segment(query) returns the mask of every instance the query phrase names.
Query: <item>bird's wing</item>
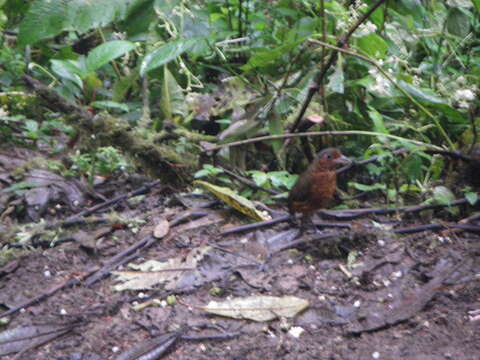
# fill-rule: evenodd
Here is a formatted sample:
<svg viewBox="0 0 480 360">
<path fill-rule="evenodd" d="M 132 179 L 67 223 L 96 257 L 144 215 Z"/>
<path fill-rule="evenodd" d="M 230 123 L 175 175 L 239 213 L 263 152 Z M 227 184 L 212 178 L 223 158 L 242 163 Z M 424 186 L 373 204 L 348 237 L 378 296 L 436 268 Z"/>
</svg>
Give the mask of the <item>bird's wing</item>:
<svg viewBox="0 0 480 360">
<path fill-rule="evenodd" d="M 312 183 L 312 177 L 308 176 L 300 176 L 295 184 L 289 193 L 288 202 L 290 204 L 294 202 L 302 202 L 307 200 L 310 196 L 310 191 Z"/>
</svg>

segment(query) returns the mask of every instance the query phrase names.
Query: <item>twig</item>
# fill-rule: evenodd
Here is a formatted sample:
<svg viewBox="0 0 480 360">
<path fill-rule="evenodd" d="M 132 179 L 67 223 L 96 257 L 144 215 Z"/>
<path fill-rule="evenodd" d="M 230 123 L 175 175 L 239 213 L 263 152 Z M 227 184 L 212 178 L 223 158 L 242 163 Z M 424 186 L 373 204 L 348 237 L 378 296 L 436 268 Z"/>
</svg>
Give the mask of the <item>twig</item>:
<svg viewBox="0 0 480 360">
<path fill-rule="evenodd" d="M 480 234 L 480 226 L 461 224 L 443 224 L 431 223 L 433 224 L 428 224 L 417 226 L 395 229 L 391 232 L 402 234 L 414 233 L 423 231 L 446 230 L 453 229 L 457 229 L 469 232 Z"/>
<path fill-rule="evenodd" d="M 376 136 L 386 137 L 397 140 L 404 141 L 420 146 L 424 146 L 431 150 L 444 151 L 441 147 L 416 140 L 404 138 L 394 135 L 369 131 L 355 130 L 350 130 L 348 131 L 328 131 L 306 132 L 293 133 L 276 135 L 261 136 L 239 141 L 232 142 L 209 147 L 203 150 L 203 152 L 207 152 L 219 150 L 223 148 L 244 145 L 252 143 L 270 140 L 298 137 L 313 136 L 340 136 L 353 135 Z"/>
<path fill-rule="evenodd" d="M 338 56 L 338 52 L 334 51 L 329 58 L 326 63 L 322 68 L 317 74 L 314 79 L 314 83 L 309 89 L 306 98 L 298 115 L 290 131 L 291 133 L 295 132 L 309 105 L 315 93 L 319 90 L 319 86 L 323 81 L 327 73 L 330 68 L 335 62 Z M 377 2 L 352 26 L 346 34 L 337 41 L 337 47 L 342 48 L 348 41 L 351 36 L 354 32 L 380 5 L 387 0 L 377 0 Z"/>
<path fill-rule="evenodd" d="M 123 200 L 149 192 L 152 188 L 160 184 L 162 182 L 158 180 L 148 184 L 144 185 L 136 190 L 126 194 L 120 195 L 114 198 L 101 203 L 74 215 L 68 218 L 63 222 L 67 223 L 72 221 L 76 221 L 79 218 L 88 216 L 99 210 L 100 210 L 115 204 Z"/>
<path fill-rule="evenodd" d="M 239 337 L 243 334 L 242 332 L 239 332 L 235 333 L 226 333 L 214 335 L 196 336 L 183 336 L 179 339 L 189 341 L 195 341 L 216 340 L 227 340 Z"/>
<path fill-rule="evenodd" d="M 450 148 L 454 149 L 455 145 L 450 138 L 439 121 L 427 108 L 417 101 L 392 78 L 378 63 L 371 59 L 367 57 L 342 48 L 333 46 L 325 42 L 313 39 L 310 39 L 309 41 L 317 44 L 346 54 L 351 56 L 356 57 L 364 61 L 369 63 L 377 68 L 382 74 L 386 78 L 413 103 L 425 113 L 435 124 L 440 133 L 444 138 L 447 142 Z"/>
<path fill-rule="evenodd" d="M 276 249 L 274 253 L 276 253 L 289 249 L 314 241 L 325 240 L 336 237 L 342 237 L 349 236 L 349 232 L 333 232 L 325 234 L 320 234 L 304 238 L 301 239 L 284 245 Z"/>
<path fill-rule="evenodd" d="M 453 201 L 449 204 L 442 204 L 420 205 L 408 206 L 396 208 L 374 208 L 356 209 L 335 211 L 321 210 L 320 209 L 319 213 L 327 217 L 345 220 L 350 220 L 358 218 L 364 216 L 372 214 L 389 214 L 397 212 L 401 212 L 410 213 L 423 211 L 425 210 L 436 209 L 453 206 L 459 206 L 468 203 L 468 200 L 464 198 Z"/>
<path fill-rule="evenodd" d="M 270 220 L 268 220 L 254 223 L 245 225 L 243 225 L 228 229 L 220 233 L 222 234 L 219 235 L 224 236 L 235 233 L 257 229 L 270 226 L 279 223 L 287 221 L 294 218 L 291 215 L 287 214 Z"/>
<path fill-rule="evenodd" d="M 82 274 L 61 284 L 56 286 L 52 289 L 47 291 L 42 294 L 30 299 L 19 305 L 1 314 L 0 315 L 0 319 L 15 313 L 22 309 L 26 309 L 26 308 L 47 298 L 53 295 L 57 292 L 65 288 L 71 287 L 76 285 L 95 272 L 100 268 L 98 266 L 94 266 Z"/>
<path fill-rule="evenodd" d="M 106 276 L 108 276 L 112 270 L 126 262 L 123 258 L 128 258 L 128 262 L 137 256 L 130 257 L 130 255 L 138 250 L 147 248 L 153 244 L 157 239 L 150 235 L 149 235 L 134 244 L 126 249 L 122 251 L 108 260 L 101 269 L 96 269 L 99 270 L 85 281 L 85 286 L 89 287 Z"/>
</svg>

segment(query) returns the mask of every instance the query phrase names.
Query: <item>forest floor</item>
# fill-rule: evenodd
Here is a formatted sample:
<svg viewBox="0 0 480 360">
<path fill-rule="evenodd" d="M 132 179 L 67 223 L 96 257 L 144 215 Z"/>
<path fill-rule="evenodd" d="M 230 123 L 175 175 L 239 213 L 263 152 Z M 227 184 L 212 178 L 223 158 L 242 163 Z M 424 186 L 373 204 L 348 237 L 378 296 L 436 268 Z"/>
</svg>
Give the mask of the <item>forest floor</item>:
<svg viewBox="0 0 480 360">
<path fill-rule="evenodd" d="M 322 227 L 319 234 L 310 232 L 299 235 L 295 225 L 288 222 L 254 230 L 222 235 L 223 230 L 248 222 L 244 216 L 207 197 L 178 192 L 170 187 L 153 184 L 144 195 L 121 198 L 85 216 L 74 216 L 86 209 L 140 188 L 149 181 L 134 175 L 109 178 L 92 188 L 74 179 L 66 179 L 45 170 L 30 170 L 24 181 L 38 183 L 33 189 L 0 192 L 1 223 L 0 310 L 11 314 L 0 319 L 0 359 L 96 360 L 105 359 L 131 360 L 136 359 L 347 359 L 480 360 L 480 236 L 453 230 L 427 231 L 404 235 L 393 234 L 390 230 L 394 227 L 429 223 L 446 217 L 445 210 L 402 216 L 371 216 L 343 222 L 349 229 Z M 204 309 L 210 301 L 220 302 L 259 295 L 308 300 L 308 307 L 292 317 L 281 316 L 274 306 L 267 311 L 276 319 L 261 321 L 210 314 Z M 2 190 L 14 184 L 12 171 L 33 156 L 28 151 L 6 150 L 0 153 L 0 175 Z M 141 264 L 153 260 L 141 268 L 131 268 L 128 264 Z M 335 234 L 329 240 L 321 240 L 321 234 Z M 23 240 L 23 246 L 14 240 L 12 233 Z M 338 224 L 339 220 L 315 219 Z M 253 306 L 253 317 L 261 310 Z"/>
</svg>

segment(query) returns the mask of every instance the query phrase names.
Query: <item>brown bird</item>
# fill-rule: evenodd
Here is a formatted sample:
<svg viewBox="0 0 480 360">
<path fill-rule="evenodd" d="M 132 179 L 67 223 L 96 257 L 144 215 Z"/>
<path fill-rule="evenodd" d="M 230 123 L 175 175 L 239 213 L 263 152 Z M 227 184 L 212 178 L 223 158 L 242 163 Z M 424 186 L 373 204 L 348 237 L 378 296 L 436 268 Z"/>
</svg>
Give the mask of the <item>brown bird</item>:
<svg viewBox="0 0 480 360">
<path fill-rule="evenodd" d="M 344 156 L 341 151 L 335 148 L 328 148 L 321 151 L 312 163 L 299 177 L 290 191 L 288 198 L 288 204 L 289 212 L 293 215 L 298 212 L 310 217 L 313 212 L 327 206 L 333 198 L 336 190 L 336 168 L 337 164 L 346 164 L 351 163 L 351 160 Z"/>
</svg>

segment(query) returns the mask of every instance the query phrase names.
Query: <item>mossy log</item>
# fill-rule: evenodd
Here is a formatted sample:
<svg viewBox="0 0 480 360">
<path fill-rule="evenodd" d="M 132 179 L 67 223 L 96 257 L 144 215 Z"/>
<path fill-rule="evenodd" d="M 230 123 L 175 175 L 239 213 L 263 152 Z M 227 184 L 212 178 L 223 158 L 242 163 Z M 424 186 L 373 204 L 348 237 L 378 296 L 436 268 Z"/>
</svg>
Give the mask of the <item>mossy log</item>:
<svg viewBox="0 0 480 360">
<path fill-rule="evenodd" d="M 90 113 L 85 107 L 75 104 L 63 98 L 54 90 L 46 86 L 36 79 L 26 76 L 24 80 L 50 110 L 65 114 L 69 124 L 74 126 L 82 135 L 82 142 L 87 141 L 90 149 L 95 146 L 111 146 L 116 147 L 131 158 L 135 164 L 147 175 L 158 178 L 166 183 L 184 184 L 190 181 L 191 175 L 199 166 L 199 156 L 191 152 L 184 154 L 180 154 L 169 146 L 155 143 L 156 133 L 150 133 L 143 129 L 132 128 L 124 119 Z M 198 135 L 195 139 L 202 139 Z"/>
</svg>

